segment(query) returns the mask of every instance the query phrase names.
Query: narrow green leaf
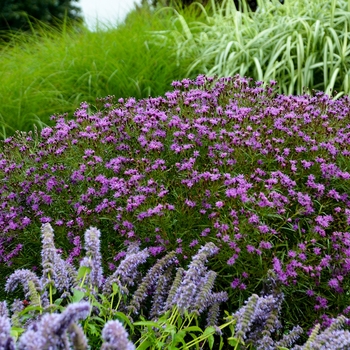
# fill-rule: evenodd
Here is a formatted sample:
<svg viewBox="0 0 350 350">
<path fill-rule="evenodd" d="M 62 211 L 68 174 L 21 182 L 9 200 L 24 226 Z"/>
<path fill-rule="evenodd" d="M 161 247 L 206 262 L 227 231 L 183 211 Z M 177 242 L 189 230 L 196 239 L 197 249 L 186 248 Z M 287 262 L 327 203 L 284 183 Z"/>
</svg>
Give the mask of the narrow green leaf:
<svg viewBox="0 0 350 350">
<path fill-rule="evenodd" d="M 159 329 L 161 327 L 158 323 L 151 321 L 138 321 L 133 323 L 135 327 L 136 326 L 140 325 L 143 326 L 147 326 L 154 327 Z"/>
<path fill-rule="evenodd" d="M 143 342 L 135 349 L 138 350 L 145 350 L 151 347 L 152 346 L 152 342 L 151 342 L 148 340 L 147 340 Z"/>
<path fill-rule="evenodd" d="M 208 337 L 208 341 L 210 349 L 213 349 L 214 341 L 214 337 L 215 336 L 211 335 Z"/>
</svg>

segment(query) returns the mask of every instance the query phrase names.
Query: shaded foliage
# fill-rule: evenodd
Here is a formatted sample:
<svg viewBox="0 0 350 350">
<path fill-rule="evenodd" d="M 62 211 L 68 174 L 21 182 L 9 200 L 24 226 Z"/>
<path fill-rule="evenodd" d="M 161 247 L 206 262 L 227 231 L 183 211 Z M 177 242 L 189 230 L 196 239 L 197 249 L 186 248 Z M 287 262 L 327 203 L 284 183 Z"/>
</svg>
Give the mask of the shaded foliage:
<svg viewBox="0 0 350 350">
<path fill-rule="evenodd" d="M 46 24 L 56 26 L 66 18 L 76 21 L 82 21 L 81 10 L 76 4 L 79 0 L 36 0 L 32 1 L 20 0 L 3 0 L 0 4 L 0 30 L 5 31 L 29 30 L 33 21 L 38 20 Z"/>
</svg>

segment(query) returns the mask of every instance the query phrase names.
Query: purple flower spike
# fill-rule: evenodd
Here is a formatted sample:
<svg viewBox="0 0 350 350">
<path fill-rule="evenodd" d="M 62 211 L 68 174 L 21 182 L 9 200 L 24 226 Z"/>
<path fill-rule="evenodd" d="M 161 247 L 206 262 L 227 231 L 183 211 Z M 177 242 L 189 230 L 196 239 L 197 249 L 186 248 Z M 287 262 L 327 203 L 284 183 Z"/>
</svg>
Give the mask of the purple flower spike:
<svg viewBox="0 0 350 350">
<path fill-rule="evenodd" d="M 104 342 L 100 350 L 134 350 L 135 346 L 128 340 L 128 334 L 124 327 L 123 327 L 122 323 L 117 320 L 111 320 L 106 323 L 102 331 L 102 337 L 105 342 Z"/>
<path fill-rule="evenodd" d="M 11 292 L 15 290 L 19 284 L 22 284 L 25 294 L 26 299 L 30 296 L 30 292 L 28 284 L 28 280 L 33 282 L 35 286 L 37 291 L 40 293 L 42 290 L 40 281 L 36 274 L 29 270 L 25 269 L 19 269 L 17 270 L 11 274 L 7 280 L 5 287 L 5 291 L 7 292 Z"/>
<path fill-rule="evenodd" d="M 70 349 L 69 345 L 70 341 L 67 333 L 73 333 L 70 335 L 77 336 L 76 332 L 72 332 L 70 327 L 79 320 L 84 319 L 90 314 L 90 304 L 86 302 L 81 302 L 69 305 L 62 314 L 46 314 L 35 324 L 22 335 L 19 342 L 19 349 L 23 350 L 46 349 Z"/>
<path fill-rule="evenodd" d="M 0 316 L 0 349 L 9 350 L 15 350 L 14 341 L 14 340 L 10 335 L 11 326 L 9 318 L 4 316 Z"/>
<path fill-rule="evenodd" d="M 91 227 L 85 232 L 85 245 L 86 255 L 90 262 L 91 271 L 88 277 L 88 282 L 86 283 L 91 283 L 95 288 L 100 288 L 103 282 L 104 278 L 103 279 L 102 259 L 100 251 L 100 240 L 101 232 L 97 228 Z"/>
<path fill-rule="evenodd" d="M 1 302 L 0 303 L 0 317 L 9 317 L 9 313 L 7 305 L 7 302 L 5 301 Z"/>
</svg>

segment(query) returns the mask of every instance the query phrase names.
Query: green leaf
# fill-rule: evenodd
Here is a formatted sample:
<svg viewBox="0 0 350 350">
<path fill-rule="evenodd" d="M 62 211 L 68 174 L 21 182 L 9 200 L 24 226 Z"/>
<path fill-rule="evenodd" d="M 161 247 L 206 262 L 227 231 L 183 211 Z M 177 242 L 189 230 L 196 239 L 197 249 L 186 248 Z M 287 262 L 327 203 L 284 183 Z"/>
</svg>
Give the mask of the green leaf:
<svg viewBox="0 0 350 350">
<path fill-rule="evenodd" d="M 64 298 L 59 298 L 55 300 L 54 303 L 54 304 L 58 306 L 62 303 L 63 299 Z"/>
<path fill-rule="evenodd" d="M 17 327 L 12 327 L 10 331 L 10 335 L 16 340 L 18 339 L 21 334 L 25 332 L 26 329 Z"/>
<path fill-rule="evenodd" d="M 94 335 L 100 334 L 99 333 L 99 332 L 97 328 L 94 324 L 89 323 L 88 325 L 88 329 L 89 329 L 91 334 Z"/>
<path fill-rule="evenodd" d="M 215 336 L 211 335 L 208 337 L 208 341 L 210 349 L 212 349 L 214 344 L 214 337 Z"/>
<path fill-rule="evenodd" d="M 187 327 L 183 329 L 184 331 L 189 332 L 194 331 L 203 332 L 201 328 L 197 326 L 189 326 L 191 327 Z"/>
<path fill-rule="evenodd" d="M 159 329 L 161 327 L 158 323 L 150 321 L 137 321 L 139 322 L 134 322 L 134 325 L 148 326 L 155 327 Z"/>
<path fill-rule="evenodd" d="M 116 294 L 118 293 L 119 289 L 118 285 L 115 283 L 112 284 L 113 293 Z"/>
<path fill-rule="evenodd" d="M 135 349 L 138 350 L 145 350 L 152 346 L 152 342 L 148 340 L 147 340 L 143 342 Z"/>
<path fill-rule="evenodd" d="M 203 333 L 203 336 L 208 336 L 215 333 L 215 328 L 211 326 L 207 327 Z"/>
<path fill-rule="evenodd" d="M 124 313 L 117 311 L 115 312 L 114 313 L 114 314 L 117 318 L 121 320 L 129 326 L 133 333 L 134 331 L 134 327 L 129 318 Z"/>
<path fill-rule="evenodd" d="M 227 339 L 230 346 L 231 345 L 232 347 L 236 347 L 237 345 L 241 343 L 242 342 L 238 339 L 234 337 L 230 337 Z"/>
<path fill-rule="evenodd" d="M 85 294 L 85 292 L 75 289 L 73 289 L 73 296 L 71 297 L 72 303 L 79 302 L 84 298 Z"/>
<path fill-rule="evenodd" d="M 19 313 L 20 316 L 25 315 L 31 311 L 41 311 L 44 309 L 40 306 L 30 305 L 26 307 Z M 32 317 L 32 316 L 33 315 L 29 316 Z"/>
<path fill-rule="evenodd" d="M 79 280 L 83 278 L 83 277 L 91 272 L 91 268 L 90 267 L 82 266 L 81 266 L 78 271 L 77 278 Z"/>
<path fill-rule="evenodd" d="M 220 341 L 219 350 L 222 350 L 224 343 L 223 338 L 224 337 L 220 336 Z"/>
</svg>

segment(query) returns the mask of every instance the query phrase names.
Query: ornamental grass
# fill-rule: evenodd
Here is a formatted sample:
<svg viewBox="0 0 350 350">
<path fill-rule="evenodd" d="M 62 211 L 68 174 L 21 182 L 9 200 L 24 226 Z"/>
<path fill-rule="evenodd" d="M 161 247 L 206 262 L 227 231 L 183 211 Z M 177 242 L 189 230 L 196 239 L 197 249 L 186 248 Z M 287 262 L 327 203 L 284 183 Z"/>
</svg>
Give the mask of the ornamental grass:
<svg viewBox="0 0 350 350">
<path fill-rule="evenodd" d="M 253 12 L 244 0 L 240 1 L 240 7 L 243 11 L 238 10 L 233 1 L 225 0 L 219 6 L 212 1 L 204 8 L 198 1 L 192 4 L 192 8 L 203 15 L 200 19 L 192 20 L 171 8 L 161 9 L 160 13 L 174 13 L 173 29 L 154 33 L 155 41 L 159 43 L 166 43 L 176 51 L 179 68 L 183 65 L 183 60 L 190 61 L 186 75 L 200 74 L 215 75 L 221 77 L 238 75 L 251 77 L 257 81 L 277 80 L 279 84 L 279 92 L 285 94 L 302 94 L 307 90 L 317 89 L 338 97 L 350 92 L 350 26 L 350 0 L 291 0 L 277 1 L 257 0 L 257 9 Z"/>
</svg>

